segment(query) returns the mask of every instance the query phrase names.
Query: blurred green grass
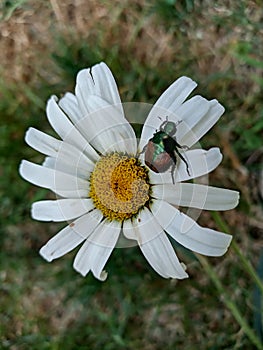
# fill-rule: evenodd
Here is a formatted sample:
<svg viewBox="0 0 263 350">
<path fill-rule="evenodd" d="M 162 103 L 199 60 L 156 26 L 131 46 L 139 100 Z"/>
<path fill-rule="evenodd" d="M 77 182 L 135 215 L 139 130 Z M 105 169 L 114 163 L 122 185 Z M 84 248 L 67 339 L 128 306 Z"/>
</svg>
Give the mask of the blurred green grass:
<svg viewBox="0 0 263 350">
<path fill-rule="evenodd" d="M 79 1 L 77 5 L 69 1 L 8 1 L 1 3 L 0 82 L 0 146 L 1 151 L 0 168 L 1 221 L 0 226 L 0 294 L 0 348 L 5 349 L 131 349 L 138 348 L 146 350 L 169 349 L 195 349 L 197 344 L 200 349 L 255 349 L 224 304 L 214 286 L 197 261 L 183 250 L 178 250 L 181 259 L 187 262 L 190 280 L 179 282 L 163 280 L 152 271 L 136 247 L 129 250 L 115 249 L 107 265 L 109 276 L 107 282 L 99 283 L 91 275 L 84 279 L 71 268 L 75 251 L 49 265 L 38 254 L 39 248 L 63 226 L 56 224 L 34 222 L 30 217 L 31 202 L 49 197 L 49 192 L 26 183 L 18 176 L 18 166 L 22 158 L 41 163 L 43 157 L 25 145 L 23 138 L 27 127 L 33 126 L 52 134 L 51 128 L 45 118 L 45 102 L 52 93 L 60 96 L 66 91 L 73 91 L 75 76 L 78 70 L 104 60 L 111 68 L 118 83 L 123 101 L 154 102 L 159 96 L 178 76 L 188 75 L 199 82 L 197 92 L 208 98 L 217 98 L 226 108 L 225 114 L 204 140 L 203 147 L 222 146 L 225 157 L 222 165 L 210 177 L 211 184 L 241 191 L 241 205 L 235 210 L 222 214 L 246 256 L 256 267 L 262 250 L 262 199 L 259 186 L 262 157 L 263 106 L 262 93 L 263 86 L 262 69 L 262 16 L 261 3 L 256 1 L 227 2 L 158 0 L 151 1 Z M 253 325 L 256 304 L 254 298 L 254 285 L 244 272 L 235 253 L 231 249 L 224 258 L 211 260 L 220 279 L 251 326 L 262 336 L 262 324 L 257 316 L 257 324 Z M 219 229 L 210 214 L 205 211 L 200 218 L 200 224 Z"/>
</svg>

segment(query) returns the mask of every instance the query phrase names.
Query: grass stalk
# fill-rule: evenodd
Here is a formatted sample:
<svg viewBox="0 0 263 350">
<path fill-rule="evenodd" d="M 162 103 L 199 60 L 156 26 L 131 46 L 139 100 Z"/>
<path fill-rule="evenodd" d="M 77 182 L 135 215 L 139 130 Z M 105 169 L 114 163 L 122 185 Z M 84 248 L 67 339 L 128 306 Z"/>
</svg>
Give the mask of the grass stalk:
<svg viewBox="0 0 263 350">
<path fill-rule="evenodd" d="M 198 254 L 195 254 L 200 262 L 208 275 L 216 287 L 224 303 L 228 308 L 246 335 L 255 346 L 258 350 L 263 350 L 263 345 L 260 340 L 256 335 L 253 329 L 249 325 L 246 320 L 242 315 L 239 310 L 237 306 L 231 299 L 228 292 L 225 289 L 217 275 L 213 269 L 211 265 L 205 257 Z"/>
<path fill-rule="evenodd" d="M 245 256 L 240 249 L 238 245 L 234 239 L 231 244 L 231 247 L 235 253 L 236 253 L 240 260 L 242 264 L 244 269 L 250 277 L 255 283 L 258 287 L 262 294 L 263 294 L 263 283 L 256 271 L 250 262 Z M 223 232 L 230 233 L 230 230 L 228 226 L 222 218 L 218 212 L 213 212 L 212 215 L 214 219 L 219 227 Z"/>
</svg>

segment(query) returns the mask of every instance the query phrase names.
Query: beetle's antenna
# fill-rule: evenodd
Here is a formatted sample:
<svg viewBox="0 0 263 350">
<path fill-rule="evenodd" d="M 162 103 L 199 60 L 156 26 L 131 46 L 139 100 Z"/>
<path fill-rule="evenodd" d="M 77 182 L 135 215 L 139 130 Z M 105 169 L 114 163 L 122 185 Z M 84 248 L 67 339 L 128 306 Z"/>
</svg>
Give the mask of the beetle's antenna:
<svg viewBox="0 0 263 350">
<path fill-rule="evenodd" d="M 158 120 L 159 118 L 162 122 L 164 120 L 159 116 L 158 115 Z M 168 120 L 168 115 L 164 118 L 166 118 L 166 123 Z"/>
<path fill-rule="evenodd" d="M 183 120 L 178 120 L 175 124 L 176 128 Z"/>
</svg>

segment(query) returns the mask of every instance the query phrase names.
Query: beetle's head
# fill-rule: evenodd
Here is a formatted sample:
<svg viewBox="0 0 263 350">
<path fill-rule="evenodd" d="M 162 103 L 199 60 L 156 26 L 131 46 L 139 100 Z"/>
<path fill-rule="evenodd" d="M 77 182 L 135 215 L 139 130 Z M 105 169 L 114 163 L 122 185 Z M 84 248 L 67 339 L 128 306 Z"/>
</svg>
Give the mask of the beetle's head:
<svg viewBox="0 0 263 350">
<path fill-rule="evenodd" d="M 175 123 L 171 121 L 167 121 L 164 125 L 163 127 L 163 131 L 167 134 L 171 136 L 175 134 L 177 129 L 177 128 Z"/>
</svg>

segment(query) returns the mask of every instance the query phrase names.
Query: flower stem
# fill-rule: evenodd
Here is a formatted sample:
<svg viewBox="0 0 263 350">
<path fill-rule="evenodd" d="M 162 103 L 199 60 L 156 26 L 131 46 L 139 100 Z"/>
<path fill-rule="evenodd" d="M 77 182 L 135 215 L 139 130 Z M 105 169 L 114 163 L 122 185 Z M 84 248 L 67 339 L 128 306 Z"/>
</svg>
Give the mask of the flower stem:
<svg viewBox="0 0 263 350">
<path fill-rule="evenodd" d="M 206 271 L 212 281 L 216 287 L 219 293 L 222 297 L 222 299 L 225 304 L 229 309 L 234 317 L 241 327 L 244 332 L 250 340 L 259 350 L 263 350 L 263 345 L 260 340 L 256 335 L 252 328 L 249 325 L 238 309 L 237 305 L 232 301 L 229 295 L 229 294 L 224 288 L 220 280 L 210 264 L 206 258 L 198 254 L 196 254 L 197 257 L 200 262 Z"/>
<path fill-rule="evenodd" d="M 231 245 L 236 254 L 238 255 L 244 267 L 247 272 L 254 280 L 262 294 L 263 294 L 263 283 L 262 281 L 251 264 L 246 258 L 243 254 L 242 252 L 235 241 L 233 241 Z"/>
<path fill-rule="evenodd" d="M 250 262 L 243 254 L 235 240 L 233 240 L 231 244 L 231 247 L 240 259 L 243 265 L 244 269 L 248 274 L 254 281 L 258 287 L 262 294 L 263 294 L 263 283 L 259 276 Z M 228 226 L 222 218 L 218 212 L 213 212 L 212 215 L 217 224 L 223 232 L 230 233 L 230 230 Z"/>
</svg>

